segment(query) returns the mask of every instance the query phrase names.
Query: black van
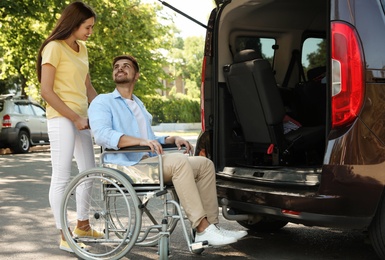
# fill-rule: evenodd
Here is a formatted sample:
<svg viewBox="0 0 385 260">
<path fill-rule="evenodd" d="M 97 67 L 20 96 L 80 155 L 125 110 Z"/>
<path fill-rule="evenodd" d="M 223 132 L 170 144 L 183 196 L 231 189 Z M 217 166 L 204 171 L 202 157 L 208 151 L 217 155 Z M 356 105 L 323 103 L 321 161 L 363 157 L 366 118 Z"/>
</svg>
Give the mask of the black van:
<svg viewBox="0 0 385 260">
<path fill-rule="evenodd" d="M 216 166 L 218 197 L 226 218 L 236 220 L 242 225 L 255 231 L 280 229 L 289 222 L 307 225 L 366 230 L 379 257 L 385 259 L 385 203 L 384 199 L 385 163 L 385 0 L 216 0 L 217 8 L 212 11 L 208 24 L 202 73 L 201 99 L 202 131 L 197 142 L 196 154 L 210 158 Z"/>
</svg>

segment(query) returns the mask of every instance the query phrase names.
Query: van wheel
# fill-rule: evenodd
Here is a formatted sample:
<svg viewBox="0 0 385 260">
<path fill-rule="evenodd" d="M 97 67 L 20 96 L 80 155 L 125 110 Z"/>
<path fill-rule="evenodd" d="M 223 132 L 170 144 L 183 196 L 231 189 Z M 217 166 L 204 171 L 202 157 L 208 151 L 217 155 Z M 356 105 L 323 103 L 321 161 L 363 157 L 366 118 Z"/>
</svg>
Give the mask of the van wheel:
<svg viewBox="0 0 385 260">
<path fill-rule="evenodd" d="M 272 219 L 263 218 L 263 219 L 255 223 L 249 223 L 245 221 L 238 221 L 239 224 L 244 227 L 255 232 L 272 232 L 277 231 L 284 227 L 289 222 L 285 221 Z"/>
<path fill-rule="evenodd" d="M 29 151 L 30 147 L 30 140 L 29 135 L 26 131 L 22 130 L 21 130 L 18 135 L 18 137 L 17 141 L 12 149 L 14 153 L 26 153 Z"/>
<path fill-rule="evenodd" d="M 371 243 L 373 247 L 380 259 L 385 259 L 385 205 L 385 201 L 384 197 L 383 197 L 379 208 L 369 228 L 369 236 Z"/>
</svg>

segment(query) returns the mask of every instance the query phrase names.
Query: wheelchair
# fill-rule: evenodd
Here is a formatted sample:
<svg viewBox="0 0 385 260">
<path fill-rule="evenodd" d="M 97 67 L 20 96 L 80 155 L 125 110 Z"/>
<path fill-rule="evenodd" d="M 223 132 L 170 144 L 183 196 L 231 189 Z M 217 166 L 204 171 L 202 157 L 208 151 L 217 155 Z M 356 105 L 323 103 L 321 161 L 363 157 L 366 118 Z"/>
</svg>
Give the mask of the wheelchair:
<svg viewBox="0 0 385 260">
<path fill-rule="evenodd" d="M 83 259 L 119 259 L 127 255 L 134 246 L 158 246 L 159 259 L 168 259 L 170 236 L 174 230 L 179 220 L 190 252 L 197 254 L 201 254 L 208 245 L 207 241 L 194 243 L 194 233 L 185 223 L 186 218 L 180 205 L 173 185 L 165 184 L 163 178 L 163 172 L 162 155 L 158 154 L 157 167 L 157 173 L 151 173 L 156 175 L 159 181 L 146 183 L 135 183 L 132 177 L 117 168 L 106 168 L 103 160 L 108 153 L 150 152 L 149 147 L 133 146 L 115 150 L 107 149 L 103 150 L 100 156 L 100 163 L 99 167 L 87 170 L 75 176 L 71 181 L 65 191 L 61 206 L 61 221 L 63 233 L 69 245 L 76 255 Z M 72 232 L 75 228 L 78 219 L 76 203 L 77 197 L 82 192 L 86 192 L 88 207 L 88 217 L 91 227 L 99 232 L 104 233 L 104 237 L 99 239 L 83 237 L 73 237 Z M 163 145 L 163 151 L 168 152 L 174 152 L 178 150 L 175 145 Z M 86 245 L 85 249 L 82 244 Z"/>
</svg>

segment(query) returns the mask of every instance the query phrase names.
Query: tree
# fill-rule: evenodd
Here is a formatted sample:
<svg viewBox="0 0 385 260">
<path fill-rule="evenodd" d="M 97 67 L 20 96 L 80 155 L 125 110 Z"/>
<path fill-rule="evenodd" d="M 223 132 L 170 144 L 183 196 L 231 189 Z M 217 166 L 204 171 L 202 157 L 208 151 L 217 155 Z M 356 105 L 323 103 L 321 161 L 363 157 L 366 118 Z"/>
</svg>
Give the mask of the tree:
<svg viewBox="0 0 385 260">
<path fill-rule="evenodd" d="M 327 55 L 326 40 L 322 40 L 317 46 L 318 46 L 317 50 L 309 54 L 308 53 L 307 59 L 308 57 L 309 63 L 308 68 L 313 68 L 317 67 L 326 66 Z"/>
<path fill-rule="evenodd" d="M 112 71 L 111 64 L 112 58 L 117 55 L 130 53 L 137 58 L 141 68 L 141 78 L 138 83 L 136 94 L 141 95 L 155 93 L 155 89 L 163 87 L 157 78 L 166 76 L 161 66 L 167 62 L 158 50 L 162 48 L 169 49 L 172 43 L 173 32 L 170 27 L 160 23 L 157 19 L 167 19 L 167 17 L 159 18 L 156 14 L 162 7 L 158 5 L 142 4 L 140 0 L 103 0 L 90 0 L 86 3 L 93 7 L 98 15 L 93 34 L 87 43 L 89 55 L 91 80 L 99 93 L 111 91 L 112 86 L 111 75 Z M 51 31 L 62 10 L 71 1 L 51 0 L 42 1 L 38 0 L 23 1 L 19 0 L 1 0 L 0 5 L 0 54 L 3 58 L 0 62 L 0 81 L 13 78 L 15 83 L 24 91 L 35 98 L 39 99 L 38 91 L 40 87 L 38 83 L 35 70 L 37 53 L 41 44 Z"/>
<path fill-rule="evenodd" d="M 171 55 L 172 55 L 174 63 L 176 70 L 175 77 L 180 76 L 184 79 L 185 83 L 185 87 L 187 90 L 187 95 L 194 98 L 198 98 L 200 93 L 201 75 L 201 69 L 204 53 L 204 38 L 197 36 L 192 36 L 185 39 L 183 44 L 179 43 L 181 38 L 175 42 L 179 45 L 174 45 L 174 48 Z"/>
<path fill-rule="evenodd" d="M 159 50 L 163 48 L 170 49 L 172 42 L 172 31 L 169 26 L 165 26 L 158 22 L 156 13 L 162 7 L 148 4 L 140 4 L 140 1 L 109 1 L 92 0 L 88 3 L 96 9 L 98 13 L 98 19 L 94 34 L 89 45 L 89 49 L 90 57 L 93 62 L 90 66 L 91 74 L 95 87 L 101 92 L 111 91 L 111 62 L 113 57 L 125 53 L 133 54 L 138 60 L 141 71 L 141 76 L 136 88 L 136 94 L 140 95 L 149 94 L 154 94 L 156 89 L 163 87 L 158 78 L 167 76 L 162 68 L 167 61 Z"/>
<path fill-rule="evenodd" d="M 63 2 L 56 0 L 38 1 L 40 0 L 24 1 L 4 0 L 0 2 L 0 27 L 1 31 L 0 38 L 0 52 L 2 59 L 0 65 L 0 80 L 2 80 L 12 87 L 17 86 L 18 90 L 25 94 L 24 90 L 28 83 L 35 74 L 35 63 L 37 50 L 44 37 L 39 33 L 46 31 L 45 26 L 51 26 L 56 18 L 50 13 L 57 13 L 63 7 Z M 45 24 L 39 23 L 40 20 L 45 22 Z"/>
</svg>

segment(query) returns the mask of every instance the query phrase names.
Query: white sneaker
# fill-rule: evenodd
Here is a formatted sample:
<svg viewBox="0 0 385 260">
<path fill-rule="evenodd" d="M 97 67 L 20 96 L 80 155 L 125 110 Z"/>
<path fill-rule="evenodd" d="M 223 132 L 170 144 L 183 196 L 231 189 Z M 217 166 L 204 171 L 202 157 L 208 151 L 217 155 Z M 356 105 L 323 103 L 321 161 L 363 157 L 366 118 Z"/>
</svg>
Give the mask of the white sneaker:
<svg viewBox="0 0 385 260">
<path fill-rule="evenodd" d="M 224 246 L 225 245 L 237 242 L 237 241 L 238 240 L 233 237 L 227 236 L 225 236 L 215 225 L 211 224 L 202 232 L 201 233 L 197 232 L 195 238 L 195 242 L 208 241 L 208 244 L 214 247 Z"/>
<path fill-rule="evenodd" d="M 228 230 L 225 229 L 221 227 L 217 227 L 222 233 L 224 236 L 228 237 L 232 237 L 238 240 L 244 237 L 248 234 L 247 231 L 243 230 L 236 231 Z"/>
</svg>

